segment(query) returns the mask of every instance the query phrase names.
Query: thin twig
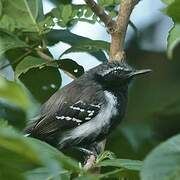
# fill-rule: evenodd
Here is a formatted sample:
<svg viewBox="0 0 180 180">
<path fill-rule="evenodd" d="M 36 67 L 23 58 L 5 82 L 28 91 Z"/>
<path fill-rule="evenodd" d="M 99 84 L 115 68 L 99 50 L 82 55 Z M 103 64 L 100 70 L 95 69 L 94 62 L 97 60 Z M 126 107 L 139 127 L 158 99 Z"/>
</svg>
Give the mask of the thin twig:
<svg viewBox="0 0 180 180">
<path fill-rule="evenodd" d="M 86 170 L 87 170 L 91 169 L 95 162 L 96 158 L 94 155 L 90 155 L 87 160 L 86 163 L 83 168 Z"/>
<path fill-rule="evenodd" d="M 45 60 L 50 61 L 54 60 L 53 59 L 53 58 L 45 53 L 39 48 L 35 48 L 36 51 L 39 56 L 40 57 Z"/>
<path fill-rule="evenodd" d="M 115 21 L 113 21 L 111 17 L 109 15 L 108 16 L 104 10 L 105 9 L 101 7 L 93 0 L 84 0 L 86 3 L 96 15 L 96 16 L 100 18 L 100 19 L 105 25 L 108 29 L 108 30 L 110 33 L 114 31 L 115 25 Z"/>
</svg>

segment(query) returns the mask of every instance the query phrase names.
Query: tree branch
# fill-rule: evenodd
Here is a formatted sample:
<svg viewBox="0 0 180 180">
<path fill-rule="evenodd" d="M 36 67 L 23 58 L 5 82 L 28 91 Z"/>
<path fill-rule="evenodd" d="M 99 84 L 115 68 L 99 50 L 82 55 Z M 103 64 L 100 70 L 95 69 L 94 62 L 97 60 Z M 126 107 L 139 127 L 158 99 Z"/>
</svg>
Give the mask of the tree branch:
<svg viewBox="0 0 180 180">
<path fill-rule="evenodd" d="M 87 160 L 83 168 L 86 170 L 92 170 L 90 171 L 94 174 L 99 174 L 100 172 L 100 167 L 94 167 L 94 165 L 96 161 L 96 156 L 94 155 L 90 155 Z M 97 148 L 101 151 L 99 152 L 103 152 L 105 148 L 106 140 L 105 138 L 103 141 L 99 142 L 97 146 L 99 147 Z"/>
<path fill-rule="evenodd" d="M 110 33 L 114 31 L 115 25 L 115 21 L 113 21 L 111 17 L 107 15 L 105 11 L 104 12 L 104 8 L 100 7 L 94 0 L 84 0 L 86 3 L 96 15 L 97 16 L 99 17 L 102 22 L 103 22 L 108 29 L 108 30 Z"/>
<path fill-rule="evenodd" d="M 110 55 L 110 57 L 109 61 L 120 61 L 124 59 L 125 58 L 124 45 L 125 37 L 127 29 L 127 28 L 129 21 L 130 15 L 134 7 L 139 1 L 140 0 L 122 0 L 121 3 L 118 16 L 116 22 L 116 30 L 111 35 Z"/>
</svg>

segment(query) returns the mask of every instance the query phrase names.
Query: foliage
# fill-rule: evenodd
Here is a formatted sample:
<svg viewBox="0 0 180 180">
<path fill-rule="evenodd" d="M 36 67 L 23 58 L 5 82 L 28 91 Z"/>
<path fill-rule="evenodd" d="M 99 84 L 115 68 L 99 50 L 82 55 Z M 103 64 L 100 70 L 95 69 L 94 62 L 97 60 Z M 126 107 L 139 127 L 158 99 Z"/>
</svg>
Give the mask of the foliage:
<svg viewBox="0 0 180 180">
<path fill-rule="evenodd" d="M 139 171 L 142 179 L 147 180 L 167 180 L 179 178 L 180 159 L 179 150 L 179 135 L 172 138 L 156 147 L 152 152 L 148 154 L 149 150 L 160 142 L 154 142 L 153 126 L 147 122 L 139 123 L 135 122 L 128 123 L 119 128 L 114 136 L 118 136 L 116 143 L 110 142 L 108 147 L 116 149 L 117 154 L 123 151 L 125 155 L 121 159 L 116 157 L 113 153 L 106 151 L 97 158 L 94 166 L 102 169 L 101 173 L 95 176 L 90 172 L 86 172 L 78 161 L 73 159 L 47 144 L 38 140 L 25 137 L 20 131 L 24 128 L 27 120 L 34 115 L 40 105 L 46 101 L 49 97 L 61 87 L 62 81 L 62 71 L 76 79 L 84 73 L 84 68 L 73 59 L 63 58 L 63 55 L 75 52 L 84 52 L 89 54 L 102 62 L 107 61 L 107 56 L 109 53 L 109 42 L 99 40 L 95 40 L 72 33 L 71 31 L 79 21 L 93 24 L 100 22 L 98 17 L 92 12 L 90 8 L 83 4 L 73 4 L 71 0 L 66 1 L 50 0 L 56 6 L 48 13 L 44 15 L 42 0 L 0 0 L 0 61 L 7 63 L 7 66 L 11 66 L 14 74 L 14 80 L 8 80 L 9 77 L 0 76 L 0 179 L 7 180 L 15 179 L 19 180 L 70 179 L 127 179 L 139 179 Z M 161 0 L 166 4 L 166 8 L 162 11 L 173 20 L 174 24 L 168 35 L 167 44 L 167 53 L 170 58 L 174 58 L 174 51 L 180 41 L 180 0 Z M 150 119 L 156 119 L 159 123 L 163 118 L 163 123 L 160 123 L 159 133 L 167 127 L 173 129 L 171 121 L 179 118 L 179 103 L 176 98 L 176 102 L 166 106 L 154 113 L 154 117 L 150 115 Z M 146 110 L 142 104 L 141 111 L 141 118 L 148 120 L 148 115 L 161 105 L 151 102 L 155 102 L 151 96 L 152 92 L 151 85 L 144 87 L 145 80 L 138 89 L 134 88 L 134 93 L 139 94 L 139 89 L 147 91 L 148 100 L 152 103 L 153 108 Z M 98 4 L 105 8 L 106 12 L 114 19 L 117 15 L 117 7 L 121 0 L 97 0 Z M 55 59 L 49 51 L 49 47 L 52 47 L 60 42 L 67 43 L 70 47 L 62 53 L 59 58 Z M 140 96 L 136 96 L 134 100 L 129 108 L 129 119 L 138 119 L 136 108 Z M 160 96 L 162 92 L 166 93 L 168 86 L 166 80 L 164 88 L 160 87 L 156 97 Z M 178 69 L 173 68 L 173 72 L 178 76 Z M 143 151 L 141 156 L 137 155 L 136 151 Z M 160 83 L 155 87 L 162 86 L 163 82 Z M 133 159 L 143 159 L 147 155 L 144 161 Z M 165 79 L 170 76 L 165 73 Z M 151 139 L 151 144 L 146 144 Z M 145 143 L 145 147 L 139 148 Z M 141 97 L 141 102 L 143 105 L 143 100 Z M 156 125 L 158 129 L 159 124 Z"/>
<path fill-rule="evenodd" d="M 141 175 L 142 179 L 147 180 L 151 179 L 156 180 L 165 180 L 165 179 L 169 180 L 173 179 L 174 180 L 178 180 L 180 176 L 180 135 L 176 135 L 165 142 L 161 144 L 157 147 L 148 155 L 144 161 L 143 166 L 141 173 Z"/>
<path fill-rule="evenodd" d="M 169 32 L 168 38 L 167 53 L 170 59 L 171 57 L 172 59 L 173 50 L 175 47 L 180 41 L 180 17 L 179 13 L 180 9 L 180 1 L 178 0 L 162 0 L 164 3 L 168 5 L 163 11 L 170 17 L 173 19 L 174 24 L 170 31 Z"/>
</svg>

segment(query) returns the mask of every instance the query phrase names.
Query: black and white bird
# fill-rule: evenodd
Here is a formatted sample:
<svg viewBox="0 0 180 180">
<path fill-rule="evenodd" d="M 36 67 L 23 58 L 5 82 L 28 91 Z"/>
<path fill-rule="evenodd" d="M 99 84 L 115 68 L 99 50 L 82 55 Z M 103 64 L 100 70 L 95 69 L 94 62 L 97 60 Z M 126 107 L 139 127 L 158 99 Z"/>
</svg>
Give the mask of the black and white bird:
<svg viewBox="0 0 180 180">
<path fill-rule="evenodd" d="M 93 145 L 98 143 L 107 137 L 117 126 L 121 121 L 124 116 L 126 109 L 128 98 L 128 85 L 135 76 L 152 71 L 148 69 L 144 70 L 135 70 L 124 61 L 122 62 L 103 63 L 88 71 L 83 75 L 58 91 L 53 95 L 50 98 L 43 106 L 39 118 L 26 128 L 25 132 L 30 136 L 46 142 L 58 148 L 58 149 L 76 147 L 92 152 L 90 150 Z"/>
</svg>

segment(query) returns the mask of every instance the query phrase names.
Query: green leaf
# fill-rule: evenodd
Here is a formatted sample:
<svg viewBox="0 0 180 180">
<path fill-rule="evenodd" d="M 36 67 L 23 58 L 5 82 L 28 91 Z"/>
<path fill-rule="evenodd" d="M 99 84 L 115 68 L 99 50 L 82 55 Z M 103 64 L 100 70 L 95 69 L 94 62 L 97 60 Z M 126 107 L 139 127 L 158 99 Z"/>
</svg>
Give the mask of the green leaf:
<svg viewBox="0 0 180 180">
<path fill-rule="evenodd" d="M 24 48 L 29 46 L 24 42 L 22 41 L 16 36 L 14 34 L 3 31 L 0 31 L 0 56 L 7 51 L 11 49 L 18 48 Z"/>
<path fill-rule="evenodd" d="M 139 172 L 137 171 L 126 170 L 120 169 L 115 169 L 115 170 L 103 173 L 100 175 L 100 179 L 120 179 L 135 180 L 140 180 L 139 176 Z"/>
<path fill-rule="evenodd" d="M 109 43 L 104 41 L 96 40 L 88 40 L 84 41 L 71 47 L 61 54 L 62 57 L 65 53 L 66 54 L 74 52 L 85 52 L 90 53 L 99 51 L 104 50 L 107 52 L 108 52 L 109 48 Z"/>
<path fill-rule="evenodd" d="M 72 12 L 72 6 L 69 4 L 65 5 L 62 7 L 62 9 L 61 16 L 63 21 L 64 21 L 65 24 L 68 23 L 69 19 L 70 20 Z"/>
<path fill-rule="evenodd" d="M 176 0 L 161 0 L 162 2 L 168 5 L 169 5 Z"/>
<path fill-rule="evenodd" d="M 173 21 L 177 23 L 180 23 L 180 0 L 173 0 L 175 1 L 171 3 L 166 9 L 167 16 L 168 14 L 171 18 L 172 16 Z"/>
<path fill-rule="evenodd" d="M 41 141 L 34 139 L 30 138 L 26 138 L 16 132 L 11 128 L 0 128 L 0 167 L 1 165 L 0 172 L 0 179 L 6 180 L 15 179 L 32 179 L 32 176 L 36 180 L 40 180 L 40 172 L 44 173 L 42 175 L 46 180 L 47 178 L 60 179 L 59 176 L 60 175 L 68 172 L 63 169 L 65 168 L 74 172 L 80 172 L 80 170 L 77 162 L 74 161 L 70 158 L 66 156 L 56 149 L 45 143 Z M 10 174 L 8 170 L 12 171 Z"/>
<path fill-rule="evenodd" d="M 9 32 L 13 32 L 15 29 L 19 29 L 22 27 L 20 25 L 15 22 L 15 20 L 12 20 L 14 19 L 10 17 L 5 14 L 4 14 L 0 20 L 0 28 L 6 30 L 11 31 Z"/>
<path fill-rule="evenodd" d="M 28 107 L 29 109 L 30 103 L 30 102 L 27 94 L 23 88 L 18 84 L 14 82 L 8 80 L 1 76 L 0 77 L 0 98 L 19 107 L 23 109 L 27 110 Z"/>
<path fill-rule="evenodd" d="M 0 118 L 0 128 L 5 128 L 9 127 L 8 122 L 2 118 Z"/>
<path fill-rule="evenodd" d="M 2 14 L 2 1 L 0 0 L 0 18 Z"/>
<path fill-rule="evenodd" d="M 50 179 L 55 180 L 60 180 L 58 179 L 66 180 L 70 180 L 70 175 L 71 175 L 69 171 L 65 170 L 61 170 L 61 171 L 56 173 L 52 173 L 48 168 L 38 168 L 36 169 L 26 173 L 25 174 L 27 178 L 27 180 L 52 180 Z"/>
<path fill-rule="evenodd" d="M 97 1 L 99 5 L 103 6 L 105 4 L 105 0 L 99 0 Z"/>
<path fill-rule="evenodd" d="M 137 160 L 123 159 L 108 159 L 110 160 L 105 160 L 99 163 L 98 166 L 110 166 L 122 168 L 128 170 L 140 171 L 142 166 L 142 161 Z"/>
<path fill-rule="evenodd" d="M 0 101 L 0 118 L 2 118 L 8 121 L 9 125 L 11 125 L 17 128 L 18 129 L 22 130 L 25 126 L 26 122 L 26 116 L 25 112 L 21 109 L 12 105 L 5 103 Z"/>
<path fill-rule="evenodd" d="M 100 177 L 97 175 L 89 174 L 85 174 L 87 175 L 83 175 L 75 178 L 72 180 L 100 180 Z"/>
<path fill-rule="evenodd" d="M 97 157 L 96 162 L 97 164 L 106 159 L 115 159 L 115 154 L 109 151 L 105 151 L 103 152 Z"/>
<path fill-rule="evenodd" d="M 61 41 L 71 45 L 74 46 L 78 45 L 79 44 L 84 44 L 82 43 L 87 42 L 92 45 L 94 41 L 88 38 L 83 37 L 72 33 L 68 30 L 53 30 L 46 34 L 47 41 L 48 39 L 48 45 L 52 46 L 53 45 Z M 103 61 L 107 61 L 107 59 L 103 51 L 101 50 L 94 52 L 89 52 L 92 56 L 96 57 L 98 60 Z M 105 46 L 107 49 L 108 44 L 109 43 L 105 42 L 106 45 Z"/>
<path fill-rule="evenodd" d="M 43 59 L 31 56 L 28 56 L 24 58 L 16 67 L 15 71 L 16 77 L 19 77 L 22 73 L 26 73 L 29 70 L 33 68 L 41 68 L 48 62 L 44 60 Z"/>
<path fill-rule="evenodd" d="M 26 142 L 10 128 L 1 128 L 0 131 L 0 167 L 1 165 L 0 172 L 0 179 L 6 180 L 13 179 L 24 179 L 22 175 L 23 172 L 30 170 L 34 168 L 40 167 L 42 166 L 42 162 L 33 149 L 31 145 Z M 9 173 L 8 169 L 9 170 L 11 171 Z"/>
<path fill-rule="evenodd" d="M 175 24 L 171 30 L 170 31 L 168 37 L 167 52 L 168 57 L 171 58 L 173 57 L 173 51 L 176 46 L 180 41 L 180 24 Z"/>
<path fill-rule="evenodd" d="M 62 27 L 71 27 L 77 23 L 83 15 L 85 15 L 85 19 L 88 20 L 88 19 L 91 20 L 91 18 L 89 18 L 87 19 L 86 17 L 90 17 L 92 15 L 92 11 L 86 5 L 82 4 L 77 4 L 67 3 L 63 3 L 65 4 L 61 4 L 57 7 L 51 10 L 52 11 L 48 14 L 52 16 L 52 17 L 56 17 L 58 20 L 58 25 Z"/>
<path fill-rule="evenodd" d="M 141 174 L 142 179 L 145 180 L 179 180 L 180 174 L 180 135 L 176 135 L 158 146 L 145 158 L 142 169 Z"/>
<path fill-rule="evenodd" d="M 63 70 L 71 74 L 72 75 L 77 78 L 84 74 L 84 68 L 77 63 L 71 59 L 61 59 L 55 62 L 59 63 L 58 64 L 58 67 Z"/>
<path fill-rule="evenodd" d="M 24 74 L 20 74 L 19 78 L 29 90 L 35 98 L 37 100 L 42 103 L 46 101 L 47 99 L 59 89 L 61 85 L 61 76 L 57 68 L 53 67 L 45 67 L 40 69 L 38 68 L 33 68 Z"/>
<path fill-rule="evenodd" d="M 39 10 L 42 14 L 42 1 L 40 0 L 32 0 L 34 1 L 28 0 L 16 0 L 10 1 L 12 0 L 6 0 L 3 4 L 3 16 L 0 22 L 3 21 L 3 23 L 4 24 L 0 25 L 1 28 L 4 28 L 4 26 L 1 26 L 5 24 L 4 17 L 5 16 L 9 18 L 7 19 L 11 19 L 9 23 L 7 20 L 6 25 L 7 28 L 8 26 L 8 24 L 11 23 L 11 27 L 13 23 L 14 24 L 14 28 L 11 28 L 11 30 L 17 28 L 19 28 L 25 31 L 32 32 L 39 32 L 40 30 L 38 26 L 36 21 L 38 17 L 39 14 L 40 16 Z M 13 21 L 14 23 L 10 22 Z M 41 20 L 43 19 L 41 18 L 40 18 Z"/>
<path fill-rule="evenodd" d="M 85 13 L 85 17 L 91 17 L 93 15 L 93 11 L 89 8 L 88 7 Z"/>
</svg>

